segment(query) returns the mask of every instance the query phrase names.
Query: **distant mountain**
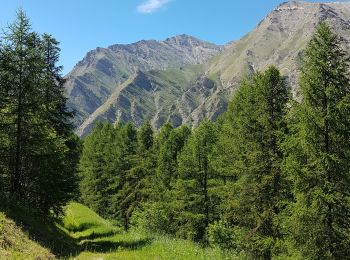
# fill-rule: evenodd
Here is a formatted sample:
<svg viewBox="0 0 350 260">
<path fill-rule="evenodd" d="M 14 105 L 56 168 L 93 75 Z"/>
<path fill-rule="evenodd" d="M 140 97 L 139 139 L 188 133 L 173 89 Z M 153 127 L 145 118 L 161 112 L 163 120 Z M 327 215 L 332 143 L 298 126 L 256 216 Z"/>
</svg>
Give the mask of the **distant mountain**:
<svg viewBox="0 0 350 260">
<path fill-rule="evenodd" d="M 252 72 L 262 70 L 272 64 L 277 66 L 288 79 L 294 90 L 296 89 L 298 74 L 302 59 L 304 49 L 311 38 L 318 24 L 322 21 L 327 21 L 331 26 L 335 33 L 341 36 L 345 48 L 350 50 L 350 2 L 314 3 L 294 1 L 282 3 L 271 12 L 259 23 L 255 29 L 240 40 L 236 42 L 231 43 L 223 53 L 217 56 L 210 66 L 208 73 L 218 77 L 223 86 L 230 88 L 233 90 L 242 77 Z"/>
<path fill-rule="evenodd" d="M 106 91 L 106 96 L 101 102 L 107 101 L 94 111 L 88 110 L 91 114 L 78 129 L 78 134 L 83 136 L 89 132 L 97 120 L 107 120 L 112 122 L 132 120 L 136 125 L 140 125 L 143 120 L 150 120 L 156 129 L 169 120 L 175 126 L 182 124 L 196 125 L 205 117 L 213 120 L 226 109 L 227 103 L 242 78 L 252 73 L 263 69 L 272 64 L 277 65 L 292 87 L 294 95 L 298 96 L 297 80 L 304 50 L 319 23 L 326 20 L 340 37 L 345 48 L 350 50 L 350 2 L 314 3 L 293 1 L 279 5 L 260 22 L 254 30 L 238 41 L 231 42 L 223 48 L 206 43 L 205 51 L 206 55 L 201 58 L 198 51 L 196 58 L 180 64 L 179 60 L 171 57 L 168 61 L 169 67 L 143 67 L 141 73 L 138 69 L 130 70 L 128 80 L 117 86 L 126 76 L 114 84 L 109 90 L 110 96 Z M 88 73 L 96 75 L 96 80 L 116 79 L 116 76 L 99 76 L 98 71 L 94 65 Z M 89 85 L 95 92 L 104 91 L 98 84 L 93 83 Z M 70 94 L 70 100 L 74 107 L 80 97 Z M 81 73 L 86 73 L 88 70 L 78 64 Z M 177 42 L 176 37 L 164 42 Z M 193 39 L 188 36 L 181 36 L 180 39 Z M 90 95 L 85 95 L 86 100 L 90 102 Z M 141 60 L 142 54 L 134 54 Z M 189 64 L 203 63 L 199 65 L 184 65 Z M 127 62 L 128 67 L 132 66 Z M 77 80 L 75 76 L 71 78 Z"/>
<path fill-rule="evenodd" d="M 185 35 L 180 35 L 161 41 L 150 40 L 148 41 L 141 41 L 131 44 L 122 45 L 122 44 L 113 45 L 107 48 L 98 48 L 89 52 L 74 68 L 66 77 L 66 82 L 65 86 L 68 94 L 68 102 L 70 107 L 76 110 L 76 121 L 77 125 L 81 124 L 84 119 L 92 113 L 107 100 L 116 87 L 124 82 L 131 76 L 135 74 L 139 71 L 146 71 L 156 69 L 163 70 L 169 68 L 178 68 L 191 64 L 199 64 L 204 62 L 221 52 L 223 48 L 219 46 Z"/>
<path fill-rule="evenodd" d="M 211 118 L 215 118 L 226 109 L 225 97 L 216 97 L 217 84 L 203 74 L 205 70 L 203 65 L 192 65 L 182 69 L 155 70 L 146 72 L 139 72 L 117 87 L 104 104 L 91 114 L 77 130 L 78 135 L 83 136 L 90 132 L 97 121 L 123 122 L 132 121 L 138 126 L 145 120 L 150 120 L 152 124 L 155 128 L 160 128 L 164 123 L 169 122 L 174 126 L 185 124 L 189 125 L 198 124 L 199 120 L 208 115 Z M 211 101 L 208 107 L 203 106 L 204 101 Z"/>
</svg>

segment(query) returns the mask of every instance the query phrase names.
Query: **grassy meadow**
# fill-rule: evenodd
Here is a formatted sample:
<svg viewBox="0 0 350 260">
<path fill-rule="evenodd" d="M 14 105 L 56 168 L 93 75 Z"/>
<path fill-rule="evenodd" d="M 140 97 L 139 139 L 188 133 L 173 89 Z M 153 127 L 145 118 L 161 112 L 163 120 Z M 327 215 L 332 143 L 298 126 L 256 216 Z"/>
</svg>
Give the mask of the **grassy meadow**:
<svg viewBox="0 0 350 260">
<path fill-rule="evenodd" d="M 190 241 L 152 234 L 134 230 L 127 232 L 104 219 L 87 207 L 81 204 L 73 202 L 66 206 L 64 214 L 60 218 L 44 219 L 29 209 L 7 202 L 5 210 L 0 207 L 0 259 L 22 260 L 35 259 L 79 259 L 83 260 L 134 259 L 236 259 L 231 255 L 215 248 L 204 248 L 197 244 Z"/>
<path fill-rule="evenodd" d="M 171 238 L 165 236 L 153 235 L 135 231 L 125 232 L 119 228 L 114 227 L 111 223 L 103 219 L 90 209 L 78 203 L 71 203 L 66 208 L 66 214 L 63 220 L 63 228 L 65 228 L 70 236 L 77 240 L 83 250 L 76 255 L 72 255 L 70 259 L 79 259 L 83 260 L 88 259 L 173 259 L 233 259 L 218 249 L 208 248 L 204 248 L 194 243 L 189 241 Z"/>
</svg>

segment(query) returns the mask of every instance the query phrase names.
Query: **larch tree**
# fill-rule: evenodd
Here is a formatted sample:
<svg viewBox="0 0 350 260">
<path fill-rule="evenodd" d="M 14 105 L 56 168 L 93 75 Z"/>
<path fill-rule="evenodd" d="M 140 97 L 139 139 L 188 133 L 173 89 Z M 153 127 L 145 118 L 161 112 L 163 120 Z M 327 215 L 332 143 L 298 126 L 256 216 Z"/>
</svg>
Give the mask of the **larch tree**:
<svg viewBox="0 0 350 260">
<path fill-rule="evenodd" d="M 178 207 L 179 211 L 176 217 L 174 218 L 179 227 L 177 233 L 179 236 L 207 243 L 207 229 L 210 223 L 218 219 L 218 211 L 217 213 L 219 203 L 217 193 L 212 191 L 221 183 L 217 179 L 214 169 L 211 162 L 211 158 L 213 147 L 217 139 L 217 129 L 215 125 L 207 120 L 204 120 L 189 138 L 179 155 L 178 162 L 178 172 L 179 176 L 175 185 L 174 197 L 181 206 Z"/>
<path fill-rule="evenodd" d="M 81 198 L 84 203 L 102 216 L 107 217 L 111 217 L 110 211 L 110 207 L 113 193 L 111 191 L 115 188 L 116 184 L 115 184 L 117 176 L 116 163 L 115 159 L 117 150 L 115 144 L 116 140 L 114 127 L 108 123 L 105 124 L 99 123 L 94 129 L 92 133 L 85 139 L 83 152 L 79 164 L 79 170 L 81 178 L 80 185 Z"/>
<path fill-rule="evenodd" d="M 228 198 L 225 203 L 224 216 L 225 222 L 234 229 L 237 249 L 246 253 L 247 257 L 269 259 L 278 254 L 277 246 L 281 237 L 279 214 L 286 198 L 286 185 L 282 170 L 282 162 L 283 156 L 280 144 L 283 139 L 286 127 L 284 120 L 288 98 L 288 90 L 279 72 L 275 67 L 271 66 L 266 71 L 252 75 L 249 79 L 244 80 L 234 96 L 224 117 L 223 129 L 217 146 L 224 147 L 224 153 L 218 155 L 221 166 L 218 170 L 225 169 L 224 174 L 230 176 L 229 180 L 234 180 L 227 183 L 230 188 Z"/>
<path fill-rule="evenodd" d="M 1 159 L 0 168 L 5 184 L 4 192 L 17 199 L 25 202 L 46 213 L 52 208 L 56 213 L 73 195 L 77 182 L 75 173 L 76 153 L 72 150 L 78 147 L 78 141 L 71 132 L 69 121 L 72 116 L 66 106 L 64 93 L 63 80 L 60 74 L 62 68 L 57 65 L 59 54 L 58 42 L 51 37 L 42 36 L 32 31 L 29 20 L 23 11 L 19 9 L 16 21 L 7 28 L 2 39 L 0 49 L 1 60 L 0 65 L 0 92 L 2 101 L 0 107 L 0 138 L 4 140 L 1 146 Z M 75 158 L 68 158 L 74 154 Z"/>
<path fill-rule="evenodd" d="M 291 206 L 290 231 L 293 235 L 291 240 L 298 255 L 303 258 L 314 259 L 344 259 L 350 255 L 350 206 L 349 202 L 350 188 L 350 92 L 349 59 L 347 53 L 342 49 L 339 37 L 332 32 L 330 26 L 323 22 L 319 26 L 315 34 L 306 49 L 300 82 L 301 93 L 303 98 L 301 103 L 295 102 L 289 116 L 289 126 L 291 133 L 285 144 L 286 156 L 286 169 L 293 183 L 293 192 L 295 201 Z"/>
</svg>

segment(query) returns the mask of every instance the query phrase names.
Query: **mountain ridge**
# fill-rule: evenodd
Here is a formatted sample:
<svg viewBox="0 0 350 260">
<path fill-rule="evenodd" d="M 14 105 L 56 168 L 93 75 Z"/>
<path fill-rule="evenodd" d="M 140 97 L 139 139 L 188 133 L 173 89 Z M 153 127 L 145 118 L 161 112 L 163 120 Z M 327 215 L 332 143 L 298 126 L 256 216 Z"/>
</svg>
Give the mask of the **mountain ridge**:
<svg viewBox="0 0 350 260">
<path fill-rule="evenodd" d="M 94 120 L 83 123 L 77 132 L 82 136 L 86 135 L 97 120 L 107 120 L 112 122 L 132 120 L 137 126 L 143 120 L 150 120 L 155 128 L 159 128 L 164 123 L 169 121 L 176 126 L 180 124 L 197 125 L 204 117 L 213 120 L 224 111 L 230 98 L 237 87 L 241 79 L 257 71 L 262 71 L 270 65 L 276 65 L 281 71 L 292 88 L 294 96 L 298 98 L 297 80 L 304 50 L 316 27 L 322 21 L 327 21 L 337 34 L 341 36 L 344 47 L 350 51 L 350 2 L 315 3 L 296 1 L 281 3 L 260 21 L 254 29 L 239 40 L 220 47 L 220 51 L 197 67 L 197 73 L 191 74 L 191 65 L 178 67 L 172 82 L 162 79 L 170 76 L 165 72 L 157 75 L 146 73 L 146 78 L 153 84 L 157 85 L 156 91 L 142 94 L 149 97 L 146 101 L 141 98 L 139 102 L 146 102 L 149 110 L 144 111 L 145 115 L 143 119 L 140 115 L 135 118 L 128 115 L 136 115 L 131 108 L 127 108 L 117 100 L 119 96 L 114 100 L 109 99 L 109 104 L 115 108 L 100 114 L 96 111 L 92 113 Z M 134 95 L 127 94 L 129 101 L 138 100 L 138 92 L 134 91 Z M 176 92 L 171 86 L 177 84 L 181 85 L 181 91 Z M 168 93 L 175 91 L 176 95 L 159 94 L 161 88 Z M 160 97 L 164 99 L 160 106 L 153 106 Z M 192 76 L 190 81 L 181 80 L 185 74 Z M 122 96 L 128 90 L 128 86 L 121 91 Z M 135 107 L 142 107 L 142 103 L 137 103 Z M 138 89 L 143 88 L 141 83 Z M 129 88 L 134 89 L 134 84 Z M 173 120 L 174 116 L 178 120 Z"/>
<path fill-rule="evenodd" d="M 99 47 L 87 53 L 83 60 L 79 61 L 72 71 L 66 75 L 66 81 L 65 86 L 68 97 L 68 103 L 71 108 L 77 111 L 77 123 L 80 124 L 89 115 L 105 102 L 116 87 L 125 81 L 132 75 L 140 71 L 146 71 L 154 69 L 158 69 L 177 68 L 191 64 L 199 64 L 212 57 L 222 51 L 223 47 L 183 34 L 169 38 L 163 41 L 149 40 L 143 40 L 130 44 L 117 44 L 104 48 Z"/>
</svg>

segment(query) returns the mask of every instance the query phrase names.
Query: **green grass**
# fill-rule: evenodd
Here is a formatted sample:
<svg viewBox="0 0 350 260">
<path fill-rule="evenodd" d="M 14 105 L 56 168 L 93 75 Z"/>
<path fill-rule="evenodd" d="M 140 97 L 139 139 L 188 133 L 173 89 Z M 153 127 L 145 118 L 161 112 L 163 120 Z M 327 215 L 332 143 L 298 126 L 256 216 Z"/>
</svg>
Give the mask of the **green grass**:
<svg viewBox="0 0 350 260">
<path fill-rule="evenodd" d="M 174 239 L 168 237 L 156 236 L 151 239 L 136 233 L 130 233 L 126 235 L 124 234 L 117 235 L 114 237 L 107 239 L 100 239 L 100 241 L 109 241 L 112 243 L 121 244 L 120 246 L 114 249 L 114 251 L 101 253 L 97 252 L 91 252 L 85 251 L 78 255 L 76 259 L 86 260 L 93 259 L 102 259 L 106 260 L 111 259 L 162 259 L 179 259 L 183 260 L 188 259 L 188 260 L 201 259 L 234 259 L 233 256 L 226 255 L 218 249 L 204 248 L 189 241 Z"/>
<path fill-rule="evenodd" d="M 66 214 L 63 220 L 64 228 L 68 230 L 71 236 L 80 240 L 79 243 L 83 250 L 78 254 L 71 257 L 71 259 L 135 259 L 233 259 L 233 256 L 224 253 L 218 249 L 207 248 L 203 248 L 199 245 L 189 241 L 171 238 L 165 236 L 151 235 L 140 232 L 134 231 L 127 233 L 115 227 L 110 223 L 103 219 L 90 209 L 78 203 L 71 203 L 66 208 Z M 95 233 L 95 237 L 90 235 Z"/>
<path fill-rule="evenodd" d="M 65 215 L 62 220 L 62 223 L 64 227 L 69 233 L 73 238 L 80 240 L 92 238 L 103 237 L 113 235 L 121 230 L 115 227 L 109 222 L 105 220 L 98 215 L 87 207 L 81 204 L 72 202 L 66 207 L 65 211 Z"/>
<path fill-rule="evenodd" d="M 29 238 L 28 234 L 24 231 L 22 227 L 18 226 L 14 221 L 8 218 L 5 214 L 0 212 L 0 259 L 21 259 L 25 260 L 30 259 L 54 259 L 54 255 L 47 249 L 42 246 L 37 242 Z"/>
<path fill-rule="evenodd" d="M 37 248 L 43 248 L 52 255 L 59 257 L 63 257 L 76 254 L 80 251 L 80 247 L 62 226 L 59 219 L 54 217 L 44 216 L 31 208 L 12 200 L 5 199 L 0 197 L 0 213 L 2 217 L 2 223 L 0 226 L 4 226 L 8 229 L 3 229 L 0 233 L 0 237 L 3 236 L 8 237 L 5 232 L 9 232 L 14 235 L 11 241 L 11 246 L 4 247 L 0 242 L 3 252 L 0 253 L 0 259 L 3 259 L 2 256 L 6 251 L 11 257 L 4 259 L 34 259 L 30 253 L 28 252 L 32 250 L 25 250 L 25 240 L 34 247 L 33 243 L 37 245 Z M 33 249 L 33 255 L 40 254 L 36 249 Z M 53 259 L 51 258 L 41 257 L 40 259 Z M 22 234 L 25 239 L 22 244 Z M 14 231 L 9 231 L 9 228 Z"/>
<path fill-rule="evenodd" d="M 104 259 L 216 259 L 234 259 L 234 256 L 214 248 L 204 248 L 194 242 L 157 235 L 152 235 L 137 231 L 125 232 L 108 221 L 102 218 L 89 208 L 81 204 L 73 202 L 66 206 L 64 215 L 60 218 L 44 217 L 31 209 L 8 201 L 0 205 L 0 259 L 67 259 Z"/>
</svg>

